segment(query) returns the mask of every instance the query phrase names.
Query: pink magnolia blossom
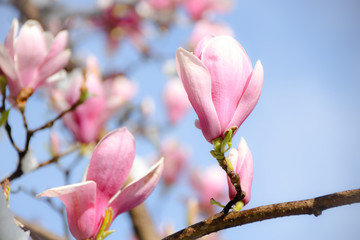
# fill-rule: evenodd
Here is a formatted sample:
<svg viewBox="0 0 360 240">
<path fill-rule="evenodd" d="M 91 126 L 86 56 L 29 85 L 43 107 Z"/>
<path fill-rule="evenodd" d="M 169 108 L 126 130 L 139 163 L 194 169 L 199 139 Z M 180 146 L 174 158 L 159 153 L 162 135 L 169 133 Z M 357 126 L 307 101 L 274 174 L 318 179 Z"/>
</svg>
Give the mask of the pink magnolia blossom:
<svg viewBox="0 0 360 240">
<path fill-rule="evenodd" d="M 187 97 L 187 93 L 186 93 L 182 83 L 179 79 L 172 79 L 167 82 L 167 83 L 164 89 L 163 95 L 163 99 L 165 103 L 166 108 L 168 115 L 169 121 L 171 124 L 175 124 L 181 120 L 185 114 L 186 112 L 190 107 L 190 103 Z"/>
<path fill-rule="evenodd" d="M 108 133 L 98 144 L 91 158 L 84 182 L 50 189 L 38 195 L 38 197 L 59 197 L 64 204 L 66 208 L 69 227 L 72 234 L 75 238 L 81 240 L 88 239 L 95 240 L 98 234 L 107 209 L 111 208 L 113 212 L 113 217 L 110 224 L 115 217 L 124 212 L 128 211 L 143 202 L 151 193 L 155 187 L 160 177 L 163 167 L 163 160 L 159 161 L 149 170 L 145 176 L 135 180 L 124 188 L 124 184 L 132 167 L 135 155 L 135 143 L 134 138 L 130 132 L 125 128 L 121 128 Z"/>
<path fill-rule="evenodd" d="M 122 75 L 112 77 L 105 80 L 103 84 L 107 101 L 107 110 L 109 113 L 113 113 L 121 107 L 127 102 L 134 98 L 136 94 L 137 90 L 137 85 L 126 77 Z"/>
<path fill-rule="evenodd" d="M 190 38 L 190 49 L 194 49 L 197 44 L 205 37 L 212 36 L 219 36 L 223 35 L 228 36 L 234 36 L 234 33 L 232 29 L 228 26 L 224 24 L 207 20 L 203 19 L 201 20 L 196 22 Z"/>
<path fill-rule="evenodd" d="M 212 212 L 212 206 L 210 203 L 210 199 L 213 198 L 217 201 L 225 201 L 226 199 L 225 195 L 226 183 L 226 175 L 224 171 L 217 165 L 213 165 L 201 172 L 196 171 L 192 173 L 191 180 L 192 185 L 197 192 L 198 193 L 200 205 L 202 209 L 210 213 Z"/>
<path fill-rule="evenodd" d="M 263 82 L 263 68 L 260 61 L 257 61 L 253 71 L 251 62 L 242 46 L 234 39 L 228 36 L 219 36 L 211 38 L 205 38 L 199 43 L 195 49 L 194 54 L 187 51 L 182 48 L 178 49 L 176 55 L 177 70 L 192 105 L 199 118 L 196 122 L 196 126 L 201 129 L 204 136 L 210 142 L 217 138 L 222 137 L 227 130 L 233 127 L 239 127 L 252 111 L 256 104 L 260 96 Z"/>
<path fill-rule="evenodd" d="M 183 3 L 190 16 L 194 19 L 197 20 L 201 19 L 205 13 L 210 12 L 225 12 L 229 10 L 232 4 L 232 0 L 195 0 L 197 1 L 191 0 L 184 0 Z"/>
<path fill-rule="evenodd" d="M 141 18 L 138 14 L 136 10 L 134 5 L 130 4 L 122 3 L 113 3 L 110 5 L 105 5 L 106 8 L 102 10 L 101 14 L 92 19 L 94 25 L 104 30 L 107 35 L 108 43 L 109 50 L 112 51 L 116 49 L 120 41 L 127 37 L 135 47 L 143 52 L 147 52 L 147 48 L 144 39 L 141 27 Z"/>
<path fill-rule="evenodd" d="M 19 24 L 17 19 L 14 19 L 10 31 L 6 37 L 4 45 L 0 44 L 0 67 L 7 77 L 11 100 L 16 100 L 19 94 L 22 90 L 27 89 L 28 97 L 39 87 L 45 83 L 46 79 L 66 66 L 71 54 L 70 50 L 65 49 L 68 37 L 68 31 L 60 31 L 55 38 L 50 33 L 44 32 L 40 24 L 34 20 L 27 20 L 21 28 L 18 36 L 16 37 L 18 30 Z"/>
<path fill-rule="evenodd" d="M 61 146 L 61 142 L 59 136 L 56 132 L 51 132 L 50 135 L 50 152 L 52 156 L 58 156 L 60 153 Z"/>
<path fill-rule="evenodd" d="M 168 139 L 161 145 L 160 149 L 160 153 L 164 158 L 164 169 L 163 176 L 164 182 L 168 185 L 172 185 L 178 178 L 181 172 L 181 171 L 184 167 L 187 160 L 189 156 L 188 150 L 184 147 L 180 145 L 180 144 L 177 140 L 173 139 Z"/>
<path fill-rule="evenodd" d="M 87 62 L 86 80 L 81 72 L 82 71 L 74 71 L 70 77 L 70 84 L 64 89 L 56 89 L 52 91 L 52 97 L 55 108 L 60 112 L 68 109 L 78 101 L 80 97 L 80 90 L 85 83 L 89 98 L 85 100 L 85 102 L 78 106 L 75 110 L 68 113 L 63 116 L 63 119 L 66 126 L 71 131 L 78 142 L 89 143 L 97 141 L 99 138 L 100 133 L 109 117 L 109 114 L 106 110 L 106 99 L 104 87 L 102 84 L 101 76 L 96 67 L 95 58 L 89 58 Z"/>
<path fill-rule="evenodd" d="M 244 138 L 241 138 L 240 142 L 237 149 L 231 149 L 228 157 L 234 167 L 234 171 L 239 174 L 241 187 L 245 194 L 245 198 L 242 200 L 245 206 L 250 200 L 251 196 L 251 190 L 253 175 L 253 158 L 247 143 Z M 236 194 L 236 191 L 229 178 L 228 177 L 229 196 L 230 200 L 234 198 Z"/>
</svg>

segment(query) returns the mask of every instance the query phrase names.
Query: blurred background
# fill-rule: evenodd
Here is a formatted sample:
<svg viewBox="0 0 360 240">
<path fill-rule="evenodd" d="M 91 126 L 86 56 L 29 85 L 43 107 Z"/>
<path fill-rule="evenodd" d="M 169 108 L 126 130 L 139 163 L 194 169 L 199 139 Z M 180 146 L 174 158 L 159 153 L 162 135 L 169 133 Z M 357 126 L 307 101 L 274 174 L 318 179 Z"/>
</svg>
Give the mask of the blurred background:
<svg viewBox="0 0 360 240">
<path fill-rule="evenodd" d="M 233 141 L 235 147 L 244 136 L 254 157 L 254 176 L 252 188 L 252 199 L 245 209 L 269 204 L 306 199 L 360 187 L 360 80 L 358 72 L 360 64 L 360 2 L 355 0 L 275 1 L 254 0 L 250 1 L 235 1 L 227 13 L 212 14 L 210 18 L 228 25 L 232 28 L 235 38 L 242 44 L 253 64 L 260 58 L 264 68 L 264 84 L 260 99 L 254 110 L 238 131 Z M 161 140 L 172 135 L 189 149 L 189 159 L 175 186 L 167 188 L 162 181 L 145 203 L 157 229 L 162 232 L 167 227 L 176 231 L 186 227 L 187 200 L 196 196 L 196 191 L 192 189 L 190 181 L 191 169 L 202 171 L 217 163 L 209 153 L 212 147 L 204 138 L 200 130 L 195 128 L 194 121 L 197 117 L 192 108 L 177 126 L 169 126 L 162 96 L 165 83 L 169 77 L 164 72 L 164 61 L 175 59 L 175 53 L 178 46 L 187 47 L 194 26 L 186 16 L 184 9 L 180 8 L 177 13 L 177 20 L 164 31 L 155 31 L 152 27 L 147 28 L 147 45 L 155 57 L 143 58 L 131 42 L 124 40 L 110 55 L 106 45 L 106 35 L 90 28 L 83 27 L 83 23 L 74 19 L 75 28 L 71 31 L 73 57 L 84 60 L 90 53 L 97 56 L 102 73 L 113 73 L 120 69 L 126 71 L 127 76 L 138 85 L 138 90 L 133 104 L 141 105 L 145 99 L 151 99 L 155 107 L 152 114 L 147 119 L 150 125 L 166 127 L 166 131 L 159 132 Z M 324 211 L 319 217 L 309 216 L 296 216 L 269 220 L 221 231 L 218 239 L 344 239 L 355 240 L 360 238 L 360 203 Z M 64 185 L 64 179 L 57 165 L 50 165 L 13 181 L 10 208 L 18 216 L 40 224 L 45 228 L 60 235 L 64 234 L 62 217 L 43 201 L 32 197 L 27 191 L 39 193 L 49 188 Z M 27 105 L 27 115 L 30 127 L 35 127 L 57 114 L 51 113 L 43 95 L 32 96 Z M 1 180 L 15 170 L 17 157 L 2 127 L 0 135 L 0 174 Z M 0 37 L 2 44 L 14 18 L 19 16 L 19 12 L 6 1 L 0 1 Z M 125 212 L 115 220 L 111 228 L 117 231 L 106 239 L 131 239 L 133 235 L 129 216 Z M 45 148 L 49 141 L 49 129 L 36 135 L 31 143 L 39 162 L 49 158 Z M 96 1 L 75 1 L 65 0 L 55 2 L 78 14 L 96 9 Z M 149 140 L 141 136 L 136 136 L 138 155 L 144 158 L 153 158 L 157 151 Z M 14 135 L 19 144 L 25 139 L 20 115 L 13 110 L 8 121 L 13 124 Z M 88 161 L 86 157 L 72 171 L 69 179 L 71 183 L 79 182 Z M 75 153 L 60 161 L 66 167 L 77 157 Z M 111 120 L 107 127 L 113 129 L 118 126 L 116 120 Z M 53 129 L 62 129 L 62 123 L 57 123 Z M 64 132 L 64 136 L 71 139 L 71 133 Z M 221 208 L 215 208 L 215 212 L 219 212 Z M 61 207 L 60 201 L 54 203 Z"/>
</svg>

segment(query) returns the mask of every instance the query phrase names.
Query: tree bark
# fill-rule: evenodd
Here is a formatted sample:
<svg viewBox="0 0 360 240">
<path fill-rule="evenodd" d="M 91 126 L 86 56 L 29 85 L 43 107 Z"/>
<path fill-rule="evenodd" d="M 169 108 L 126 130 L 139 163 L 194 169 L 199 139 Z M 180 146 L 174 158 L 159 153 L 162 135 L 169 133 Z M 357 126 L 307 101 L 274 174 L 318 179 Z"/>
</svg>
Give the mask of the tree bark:
<svg viewBox="0 0 360 240">
<path fill-rule="evenodd" d="M 356 189 L 352 190 L 344 191 L 310 199 L 262 206 L 247 210 L 238 212 L 232 212 L 225 214 L 222 212 L 177 232 L 167 237 L 163 238 L 163 240 L 187 240 L 196 239 L 202 236 L 225 229 L 237 226 L 241 226 L 246 224 L 280 217 L 298 215 L 310 215 L 319 216 L 322 212 L 322 211 L 327 209 L 354 203 L 360 203 L 360 189 Z"/>
</svg>

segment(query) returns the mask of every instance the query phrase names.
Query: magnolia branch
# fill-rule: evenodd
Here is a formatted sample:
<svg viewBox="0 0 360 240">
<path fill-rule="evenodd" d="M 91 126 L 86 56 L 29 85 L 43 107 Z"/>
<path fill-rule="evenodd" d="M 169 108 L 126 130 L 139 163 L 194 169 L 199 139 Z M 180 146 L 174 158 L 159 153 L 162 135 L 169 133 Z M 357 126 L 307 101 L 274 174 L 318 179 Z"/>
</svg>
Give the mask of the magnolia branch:
<svg viewBox="0 0 360 240">
<path fill-rule="evenodd" d="M 179 231 L 167 237 L 163 238 L 163 240 L 171 240 L 175 239 L 184 240 L 196 239 L 205 235 L 225 229 L 237 226 L 240 226 L 251 223 L 280 217 L 298 215 L 310 215 L 319 216 L 324 210 L 354 203 L 360 203 L 360 188 L 357 189 L 340 192 L 305 200 L 281 203 L 257 207 L 252 209 L 238 212 L 232 212 L 228 214 L 219 213 L 211 217 Z"/>
<path fill-rule="evenodd" d="M 41 163 L 32 171 L 34 171 L 50 164 L 55 163 L 61 158 L 79 149 L 79 145 L 77 144 L 75 144 L 68 149 L 64 151 L 64 152 L 52 157 L 51 159 Z M 21 164 L 20 166 L 18 166 L 17 170 L 13 172 L 10 176 L 6 178 L 1 181 L 1 185 L 7 178 L 10 182 L 11 181 L 21 176 L 22 176 L 23 172 L 21 168 Z"/>
<path fill-rule="evenodd" d="M 13 146 L 17 151 L 19 155 L 19 159 L 17 169 L 8 177 L 9 181 L 11 181 L 23 175 L 22 166 L 22 161 L 27 152 L 29 148 L 31 137 L 37 132 L 44 129 L 52 127 L 56 121 L 63 117 L 66 114 L 72 111 L 73 111 L 80 105 L 84 102 L 84 99 L 80 98 L 79 100 L 68 109 L 62 112 L 52 120 L 37 128 L 31 131 L 28 127 L 27 121 L 25 116 L 24 111 L 21 111 L 26 132 L 26 137 L 25 146 L 24 150 L 20 150 L 13 140 L 11 133 L 11 128 L 7 121 L 5 127 L 6 128 L 9 138 Z M 67 151 L 63 154 L 54 157 L 50 160 L 44 163 L 39 165 L 37 169 L 41 167 L 57 161 L 59 158 L 72 152 L 78 148 L 78 146 L 74 147 L 76 148 L 72 148 Z M 3 181 L 0 183 L 3 183 L 4 179 Z"/>
</svg>

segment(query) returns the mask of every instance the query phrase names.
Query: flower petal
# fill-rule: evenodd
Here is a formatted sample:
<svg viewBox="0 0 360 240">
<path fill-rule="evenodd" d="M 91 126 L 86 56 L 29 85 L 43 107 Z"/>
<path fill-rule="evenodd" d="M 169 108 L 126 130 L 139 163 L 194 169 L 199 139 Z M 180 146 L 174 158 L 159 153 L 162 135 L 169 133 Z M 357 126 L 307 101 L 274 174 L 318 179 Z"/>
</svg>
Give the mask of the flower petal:
<svg viewBox="0 0 360 240">
<path fill-rule="evenodd" d="M 11 95 L 15 97 L 16 97 L 18 92 L 22 89 L 22 84 L 18 79 L 16 71 L 14 65 L 14 63 L 11 57 L 5 48 L 1 43 L 0 45 L 0 67 L 3 72 L 4 72 L 8 79 L 8 83 L 10 90 Z"/>
<path fill-rule="evenodd" d="M 38 68 L 42 63 L 44 59 L 47 52 L 46 43 L 43 34 L 43 29 L 37 21 L 33 20 L 27 20 L 21 29 L 15 45 L 15 55 L 16 57 L 15 62 L 17 65 L 17 69 L 19 73 L 19 76 L 24 86 L 28 86 L 35 78 L 37 81 L 37 74 Z"/>
<path fill-rule="evenodd" d="M 239 101 L 246 87 L 248 78 L 252 71 L 252 67 L 251 62 L 242 46 L 233 38 L 228 36 L 219 36 L 211 39 L 206 42 L 203 47 L 201 56 L 201 60 L 209 71 L 211 77 L 212 93 L 212 98 L 219 120 L 221 127 L 221 132 L 225 132 L 229 123 L 231 120 L 234 114 Z"/>
<path fill-rule="evenodd" d="M 47 78 L 56 73 L 62 69 L 66 66 L 69 60 L 71 55 L 71 52 L 68 48 L 57 55 L 49 59 L 48 58 L 41 67 L 39 73 L 39 78 L 37 82 L 33 84 L 35 88 L 43 84 Z"/>
<path fill-rule="evenodd" d="M 14 42 L 16 35 L 18 31 L 19 23 L 17 19 L 15 19 L 17 18 L 13 19 L 11 27 L 9 32 L 7 35 L 5 40 L 4 45 L 12 60 L 13 63 L 14 59 Z"/>
<path fill-rule="evenodd" d="M 227 128 L 230 128 L 234 126 L 240 126 L 252 111 L 257 103 L 261 93 L 263 82 L 263 67 L 260 61 L 257 61 L 247 87 L 237 106 L 236 111 L 232 119 Z"/>
<path fill-rule="evenodd" d="M 128 211 L 142 203 L 151 193 L 153 191 L 159 180 L 163 169 L 163 158 L 154 164 L 147 174 L 143 177 L 130 183 L 126 188 L 116 194 L 110 201 L 109 206 L 113 209 L 114 213 L 114 219 L 118 215 L 124 212 Z"/>
<path fill-rule="evenodd" d="M 52 43 L 52 44 L 46 57 L 44 61 L 46 62 L 48 60 L 54 57 L 64 50 L 66 48 L 68 37 L 68 31 L 64 30 L 60 32 L 59 32 Z"/>
<path fill-rule="evenodd" d="M 125 128 L 120 128 L 109 133 L 100 141 L 95 149 L 89 164 L 89 168 L 87 173 L 86 180 L 94 180 L 97 184 L 97 202 L 102 203 L 106 203 L 120 190 L 128 176 L 132 166 L 135 156 L 135 141 L 133 135 Z"/>
<path fill-rule="evenodd" d="M 92 181 L 87 181 L 81 183 L 75 184 L 54 188 L 47 190 L 42 193 L 37 195 L 37 197 L 59 197 L 64 204 L 66 208 L 68 223 L 71 232 L 73 236 L 77 239 L 87 239 L 91 237 L 96 231 L 99 223 L 99 219 L 96 219 L 96 210 L 95 206 L 96 194 L 96 183 Z"/>
<path fill-rule="evenodd" d="M 241 138 L 240 142 L 238 146 L 238 152 L 239 154 L 236 169 L 235 171 L 239 174 L 242 191 L 245 191 L 245 197 L 243 200 L 245 206 L 250 200 L 251 196 L 251 189 L 253 177 L 253 158 L 247 143 L 244 138 Z"/>
<path fill-rule="evenodd" d="M 231 162 L 233 167 L 234 167 L 234 171 L 236 172 L 236 168 L 238 159 L 238 153 L 237 149 L 232 148 L 229 153 L 228 158 Z M 231 182 L 230 178 L 228 176 L 227 178 L 228 184 L 229 198 L 232 199 L 235 197 L 236 193 L 237 193 L 235 188 Z"/>
<path fill-rule="evenodd" d="M 202 132 L 206 139 L 210 142 L 221 135 L 221 130 L 217 114 L 214 106 L 212 101 L 211 92 L 211 78 L 208 70 L 203 64 L 196 56 L 182 48 L 178 48 L 176 55 L 176 59 L 177 71 L 187 93 L 190 101 L 194 109 L 198 116 Z"/>
</svg>

